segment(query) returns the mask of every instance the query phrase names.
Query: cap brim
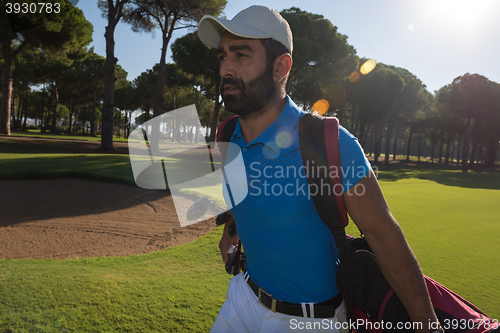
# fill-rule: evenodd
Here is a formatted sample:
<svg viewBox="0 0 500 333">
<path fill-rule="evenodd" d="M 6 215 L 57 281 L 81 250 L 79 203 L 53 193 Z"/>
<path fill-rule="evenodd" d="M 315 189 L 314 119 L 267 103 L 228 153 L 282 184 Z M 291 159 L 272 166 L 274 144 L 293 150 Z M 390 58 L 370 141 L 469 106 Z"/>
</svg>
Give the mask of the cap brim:
<svg viewBox="0 0 500 333">
<path fill-rule="evenodd" d="M 258 39 L 267 38 L 271 38 L 270 36 L 247 24 L 207 15 L 203 17 L 198 26 L 198 35 L 201 41 L 206 45 L 212 47 L 217 48 L 221 40 L 223 34 L 225 30 L 237 36 L 245 38 L 254 38 Z"/>
</svg>

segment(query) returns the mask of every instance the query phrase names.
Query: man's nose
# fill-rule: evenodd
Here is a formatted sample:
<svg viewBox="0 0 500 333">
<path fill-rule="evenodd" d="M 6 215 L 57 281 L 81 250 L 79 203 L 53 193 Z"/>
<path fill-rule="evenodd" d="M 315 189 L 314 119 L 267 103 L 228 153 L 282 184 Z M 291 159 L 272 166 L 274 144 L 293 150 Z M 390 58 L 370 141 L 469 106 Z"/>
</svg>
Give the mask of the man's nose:
<svg viewBox="0 0 500 333">
<path fill-rule="evenodd" d="M 229 59 L 227 58 L 223 60 L 220 65 L 220 74 L 221 78 L 230 77 L 234 77 L 235 75 L 235 70 L 234 63 Z"/>
</svg>

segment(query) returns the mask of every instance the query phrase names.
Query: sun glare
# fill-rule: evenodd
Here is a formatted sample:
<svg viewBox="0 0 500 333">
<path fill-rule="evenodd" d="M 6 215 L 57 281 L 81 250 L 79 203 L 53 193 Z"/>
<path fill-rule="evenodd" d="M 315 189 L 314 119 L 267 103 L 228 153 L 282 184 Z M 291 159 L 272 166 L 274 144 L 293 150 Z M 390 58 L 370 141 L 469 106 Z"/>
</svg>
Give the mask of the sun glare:
<svg viewBox="0 0 500 333">
<path fill-rule="evenodd" d="M 478 26 L 482 24 L 485 19 L 491 15 L 498 15 L 499 0 L 479 0 L 475 1 L 469 0 L 428 0 L 425 7 L 427 12 L 444 28 L 451 29 L 462 29 L 471 32 Z"/>
</svg>

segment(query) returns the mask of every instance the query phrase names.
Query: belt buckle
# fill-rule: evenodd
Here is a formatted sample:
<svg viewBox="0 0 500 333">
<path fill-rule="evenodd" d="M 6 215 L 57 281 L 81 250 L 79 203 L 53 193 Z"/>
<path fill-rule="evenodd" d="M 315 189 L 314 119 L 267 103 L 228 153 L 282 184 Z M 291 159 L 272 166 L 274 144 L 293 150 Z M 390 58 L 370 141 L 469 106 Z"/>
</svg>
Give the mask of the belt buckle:
<svg viewBox="0 0 500 333">
<path fill-rule="evenodd" d="M 258 294 L 258 299 L 259 303 L 263 305 L 266 309 L 273 311 L 271 312 L 276 312 L 276 308 L 277 300 L 270 294 L 265 291 L 259 287 Z M 271 298 L 271 308 L 267 307 L 261 300 L 262 293 Z"/>
</svg>

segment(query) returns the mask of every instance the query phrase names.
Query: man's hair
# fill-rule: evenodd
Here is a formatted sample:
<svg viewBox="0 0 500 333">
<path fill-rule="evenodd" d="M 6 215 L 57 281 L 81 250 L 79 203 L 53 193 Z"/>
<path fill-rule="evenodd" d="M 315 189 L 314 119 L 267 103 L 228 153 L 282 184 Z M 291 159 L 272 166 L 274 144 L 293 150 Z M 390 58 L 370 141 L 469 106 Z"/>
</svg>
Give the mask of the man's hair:
<svg viewBox="0 0 500 333">
<path fill-rule="evenodd" d="M 272 66 L 277 57 L 278 57 L 285 53 L 289 53 L 288 49 L 282 44 L 281 43 L 270 38 L 265 38 L 267 39 L 260 39 L 260 40 L 266 51 L 266 64 L 267 70 L 272 70 Z M 286 83 L 286 80 L 283 81 Z"/>
</svg>

